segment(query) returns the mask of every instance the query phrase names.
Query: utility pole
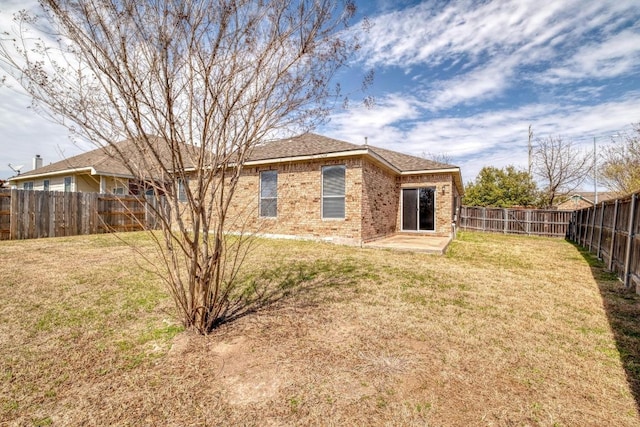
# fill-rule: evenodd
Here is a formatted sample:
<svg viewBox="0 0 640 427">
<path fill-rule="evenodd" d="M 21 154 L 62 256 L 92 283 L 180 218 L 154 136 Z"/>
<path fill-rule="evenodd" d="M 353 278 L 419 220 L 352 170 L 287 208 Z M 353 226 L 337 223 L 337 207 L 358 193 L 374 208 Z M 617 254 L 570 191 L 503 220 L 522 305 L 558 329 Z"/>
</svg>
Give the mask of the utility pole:
<svg viewBox="0 0 640 427">
<path fill-rule="evenodd" d="M 529 125 L 528 134 L 528 170 L 529 176 L 531 176 L 532 170 L 532 143 L 533 133 L 531 124 Z"/>
</svg>

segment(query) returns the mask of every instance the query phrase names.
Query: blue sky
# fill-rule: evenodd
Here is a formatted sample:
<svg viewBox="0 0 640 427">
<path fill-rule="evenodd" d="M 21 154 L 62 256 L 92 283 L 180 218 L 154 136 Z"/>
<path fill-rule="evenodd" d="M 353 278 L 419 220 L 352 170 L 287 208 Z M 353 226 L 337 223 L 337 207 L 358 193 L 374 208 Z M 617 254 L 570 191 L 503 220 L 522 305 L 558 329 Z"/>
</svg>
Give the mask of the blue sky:
<svg viewBox="0 0 640 427">
<path fill-rule="evenodd" d="M 534 137 L 561 136 L 587 149 L 592 149 L 594 136 L 599 146 L 611 143 L 611 136 L 631 129 L 631 123 L 640 122 L 640 2 L 631 0 L 563 1 L 418 1 L 358 1 L 358 20 L 366 16 L 370 24 L 369 32 L 362 32 L 357 21 L 352 27 L 361 38 L 362 48 L 349 66 L 338 76 L 344 90 L 353 93 L 350 108 L 337 108 L 328 123 L 317 129 L 318 133 L 360 144 L 367 137 L 370 144 L 414 155 L 444 155 L 461 168 L 465 182 L 472 180 L 483 166 L 515 165 L 526 169 L 528 125 L 533 125 Z M 0 91 L 0 177 L 5 178 L 13 174 L 6 164 L 25 164 L 23 171 L 30 170 L 33 154 L 43 155 L 46 164 L 79 153 L 88 146 L 79 147 L 70 142 L 65 130 L 43 119 L 27 108 L 30 100 L 2 87 Z M 367 109 L 359 104 L 361 78 L 369 70 L 374 70 L 375 78 L 368 94 L 375 96 L 375 106 Z M 0 13 L 22 3 L 0 0 Z M 6 14 L 0 18 L 0 26 L 7 24 Z"/>
</svg>

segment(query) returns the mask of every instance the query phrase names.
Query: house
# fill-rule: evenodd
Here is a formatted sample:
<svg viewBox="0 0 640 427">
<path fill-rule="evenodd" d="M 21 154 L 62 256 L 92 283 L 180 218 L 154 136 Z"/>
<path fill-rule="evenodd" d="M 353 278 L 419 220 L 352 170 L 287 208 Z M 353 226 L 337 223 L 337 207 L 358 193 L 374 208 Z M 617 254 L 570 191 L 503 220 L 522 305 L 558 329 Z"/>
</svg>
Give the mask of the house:
<svg viewBox="0 0 640 427">
<path fill-rule="evenodd" d="M 572 211 L 590 207 L 594 205 L 594 201 L 596 198 L 594 192 L 578 192 L 564 199 L 555 206 L 559 210 L 568 210 Z M 598 192 L 597 197 L 599 203 L 616 198 L 616 194 L 611 192 Z"/>
<path fill-rule="evenodd" d="M 230 231 L 242 232 L 249 231 L 279 237 L 298 237 L 328 240 L 342 243 L 359 244 L 397 233 L 450 236 L 463 192 L 461 173 L 458 167 L 367 145 L 358 145 L 310 133 L 291 138 L 258 145 L 249 155 L 244 167 L 228 217 Z"/>
<path fill-rule="evenodd" d="M 397 233 L 451 237 L 463 190 L 462 177 L 458 167 L 367 145 L 358 145 L 307 132 L 297 137 L 260 144 L 250 152 L 244 165 L 227 216 L 228 231 L 258 233 L 268 236 L 319 239 L 352 244 L 360 244 Z M 104 149 L 98 149 L 46 166 L 35 164 L 33 170 L 10 179 L 12 187 L 39 190 L 75 191 L 123 194 L 135 194 L 141 187 L 129 171 Z M 125 140 L 117 147 L 127 147 Z M 194 168 L 190 167 L 184 171 L 192 173 Z"/>
<path fill-rule="evenodd" d="M 37 154 L 33 160 L 33 169 L 29 171 L 10 178 L 9 182 L 12 188 L 32 190 L 78 192 L 89 192 L 108 193 L 122 195 L 137 194 L 140 188 L 138 182 L 127 168 L 113 156 L 112 150 L 132 150 L 132 146 L 129 141 L 122 141 L 111 147 L 100 148 L 71 157 L 58 162 L 43 166 L 43 159 Z"/>
</svg>

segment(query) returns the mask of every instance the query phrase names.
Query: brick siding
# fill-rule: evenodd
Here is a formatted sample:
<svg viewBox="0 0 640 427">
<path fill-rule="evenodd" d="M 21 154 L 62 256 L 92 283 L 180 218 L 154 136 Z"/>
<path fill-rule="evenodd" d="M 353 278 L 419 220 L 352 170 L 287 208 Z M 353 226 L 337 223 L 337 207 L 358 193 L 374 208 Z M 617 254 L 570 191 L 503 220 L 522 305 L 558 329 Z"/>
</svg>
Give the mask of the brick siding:
<svg viewBox="0 0 640 427">
<path fill-rule="evenodd" d="M 444 173 L 442 174 L 434 174 L 404 175 L 399 178 L 400 188 L 408 188 L 435 187 L 435 230 L 432 232 L 424 232 L 439 236 L 448 236 L 452 233 L 453 207 L 453 199 L 457 192 L 451 174 Z M 396 219 L 396 230 L 402 230 L 401 226 L 402 212 L 399 208 Z"/>
<path fill-rule="evenodd" d="M 436 219 L 436 231 L 427 233 L 433 235 L 448 236 L 451 232 L 453 201 L 456 191 L 451 174 L 398 175 L 364 157 L 360 156 L 300 162 L 288 162 L 255 167 L 246 167 L 241 174 L 227 216 L 227 230 L 231 232 L 256 233 L 275 236 L 317 239 L 356 245 L 401 231 L 401 188 L 435 187 Z M 322 219 L 322 166 L 345 165 L 345 219 Z M 277 170 L 277 216 L 273 218 L 259 217 L 260 171 Z"/>
</svg>

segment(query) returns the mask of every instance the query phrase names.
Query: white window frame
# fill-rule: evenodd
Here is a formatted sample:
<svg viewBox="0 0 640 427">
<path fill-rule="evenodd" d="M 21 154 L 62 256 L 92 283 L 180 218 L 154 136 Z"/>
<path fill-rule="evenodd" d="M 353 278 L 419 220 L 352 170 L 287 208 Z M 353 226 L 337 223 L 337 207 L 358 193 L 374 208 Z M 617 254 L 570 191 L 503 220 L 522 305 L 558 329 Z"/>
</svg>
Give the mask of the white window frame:
<svg viewBox="0 0 640 427">
<path fill-rule="evenodd" d="M 23 190 L 34 190 L 34 182 L 32 181 L 27 181 L 23 183 Z"/>
<path fill-rule="evenodd" d="M 48 179 L 44 179 L 43 182 L 43 191 L 49 191 L 50 189 L 50 180 Z"/>
<path fill-rule="evenodd" d="M 278 204 L 278 189 L 277 191 L 278 183 L 278 174 L 277 170 L 266 170 L 260 172 L 259 195 L 259 216 L 262 218 L 277 218 Z M 267 174 L 274 174 L 276 187 L 275 197 L 264 197 L 262 193 L 263 177 Z M 263 215 L 263 203 L 267 201 L 275 201 L 275 211 L 274 215 Z"/>
<path fill-rule="evenodd" d="M 346 219 L 346 165 L 342 164 L 337 165 L 330 165 L 322 166 L 321 171 L 321 216 L 323 220 L 342 220 Z M 344 190 L 342 195 L 325 195 L 324 189 L 325 185 L 325 170 L 331 169 L 333 168 L 341 168 L 344 172 L 344 182 L 343 180 Z M 343 205 L 343 216 L 325 216 L 325 199 L 342 199 Z"/>
<path fill-rule="evenodd" d="M 72 176 L 68 176 L 63 178 L 64 192 L 72 192 L 73 190 L 73 178 Z"/>
</svg>

